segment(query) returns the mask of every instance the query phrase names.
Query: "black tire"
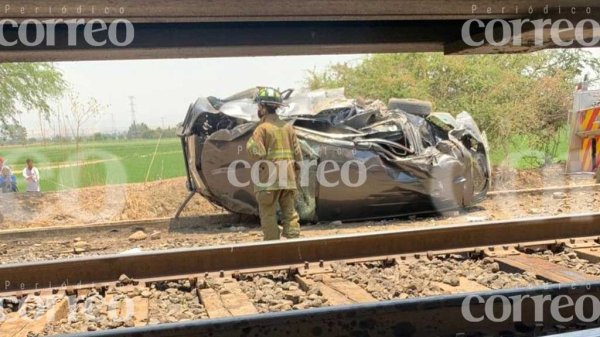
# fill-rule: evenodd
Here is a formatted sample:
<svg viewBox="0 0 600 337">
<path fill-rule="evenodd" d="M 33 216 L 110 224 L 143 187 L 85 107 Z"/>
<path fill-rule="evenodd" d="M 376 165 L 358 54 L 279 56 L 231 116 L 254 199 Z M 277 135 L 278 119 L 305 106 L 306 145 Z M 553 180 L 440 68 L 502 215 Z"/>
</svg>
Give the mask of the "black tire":
<svg viewBox="0 0 600 337">
<path fill-rule="evenodd" d="M 425 117 L 429 115 L 432 111 L 432 104 L 431 102 L 414 99 L 407 99 L 391 98 L 388 103 L 388 109 L 393 110 L 398 109 L 406 112 L 412 114 Z"/>
</svg>

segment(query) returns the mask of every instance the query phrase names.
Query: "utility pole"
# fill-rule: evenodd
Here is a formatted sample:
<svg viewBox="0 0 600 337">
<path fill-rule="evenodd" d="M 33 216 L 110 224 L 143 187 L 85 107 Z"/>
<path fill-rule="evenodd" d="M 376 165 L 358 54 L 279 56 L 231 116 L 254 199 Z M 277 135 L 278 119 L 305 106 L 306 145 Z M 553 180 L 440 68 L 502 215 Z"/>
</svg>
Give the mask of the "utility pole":
<svg viewBox="0 0 600 337">
<path fill-rule="evenodd" d="M 135 108 L 134 99 L 136 98 L 133 96 L 129 96 L 130 104 L 131 115 L 132 121 L 132 134 L 133 138 L 137 138 L 138 136 L 138 132 L 136 123 Z"/>
<path fill-rule="evenodd" d="M 135 127 L 136 124 L 135 107 L 134 99 L 136 98 L 133 96 L 129 96 L 130 104 L 130 108 L 131 112 L 132 122 Z"/>
</svg>

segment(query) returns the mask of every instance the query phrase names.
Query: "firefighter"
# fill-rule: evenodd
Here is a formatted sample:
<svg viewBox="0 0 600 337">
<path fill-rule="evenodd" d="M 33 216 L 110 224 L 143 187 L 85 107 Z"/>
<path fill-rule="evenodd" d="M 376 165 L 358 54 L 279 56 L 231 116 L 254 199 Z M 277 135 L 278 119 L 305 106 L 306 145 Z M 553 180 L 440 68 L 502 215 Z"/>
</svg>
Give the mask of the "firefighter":
<svg viewBox="0 0 600 337">
<path fill-rule="evenodd" d="M 258 170 L 253 170 L 258 173 L 256 177 L 252 177 L 256 198 L 259 208 L 261 226 L 264 236 L 264 240 L 279 240 L 281 235 L 287 238 L 298 238 L 300 233 L 299 218 L 294 205 L 297 186 L 296 181 L 298 163 L 302 160 L 302 153 L 293 127 L 280 119 L 276 112 L 279 107 L 284 105 L 281 94 L 278 90 L 271 88 L 259 87 L 256 99 L 260 121 L 247 145 L 247 150 L 251 158 L 257 160 Z M 278 225 L 276 212 L 278 204 L 281 210 L 281 219 L 283 227 L 283 232 Z"/>
</svg>

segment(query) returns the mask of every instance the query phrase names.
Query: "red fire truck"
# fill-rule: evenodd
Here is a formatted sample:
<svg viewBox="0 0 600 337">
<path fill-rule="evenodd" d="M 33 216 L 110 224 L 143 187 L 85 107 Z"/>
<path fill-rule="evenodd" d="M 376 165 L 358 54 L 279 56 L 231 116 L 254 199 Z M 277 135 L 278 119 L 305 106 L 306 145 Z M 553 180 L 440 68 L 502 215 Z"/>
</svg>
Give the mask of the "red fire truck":
<svg viewBox="0 0 600 337">
<path fill-rule="evenodd" d="M 600 177 L 600 90 L 588 90 L 587 83 L 583 83 L 578 86 L 574 95 L 573 110 L 569 115 L 570 137 L 569 151 L 566 166 L 566 173 L 591 172 L 595 172 L 597 181 Z"/>
</svg>

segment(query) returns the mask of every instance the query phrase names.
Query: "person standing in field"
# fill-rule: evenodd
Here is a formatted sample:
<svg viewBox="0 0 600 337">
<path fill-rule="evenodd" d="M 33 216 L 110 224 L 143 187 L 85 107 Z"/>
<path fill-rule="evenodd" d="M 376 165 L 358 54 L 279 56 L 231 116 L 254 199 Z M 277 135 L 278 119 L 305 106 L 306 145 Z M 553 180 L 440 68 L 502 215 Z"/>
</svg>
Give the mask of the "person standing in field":
<svg viewBox="0 0 600 337">
<path fill-rule="evenodd" d="M 302 153 L 294 129 L 290 124 L 280 120 L 276 112 L 278 108 L 283 105 L 283 100 L 280 92 L 276 89 L 260 87 L 256 99 L 260 121 L 247 145 L 247 150 L 250 157 L 259 161 L 259 181 L 253 181 L 255 188 L 255 194 L 259 208 L 260 220 L 265 240 L 279 240 L 281 235 L 287 238 L 298 238 L 300 234 L 299 217 L 295 209 L 296 179 L 296 164 L 302 161 Z M 279 228 L 276 215 L 277 205 L 280 207 L 283 232 Z"/>
<path fill-rule="evenodd" d="M 16 178 L 12 173 L 10 169 L 7 165 L 3 165 L 3 166 L 0 170 L 0 188 L 2 192 L 2 193 L 17 192 L 16 179 Z"/>
<path fill-rule="evenodd" d="M 26 192 L 40 192 L 40 187 L 39 183 L 40 179 L 40 175 L 38 169 L 33 166 L 33 162 L 30 158 L 26 160 L 27 167 L 23 171 L 23 176 L 26 181 Z"/>
</svg>

